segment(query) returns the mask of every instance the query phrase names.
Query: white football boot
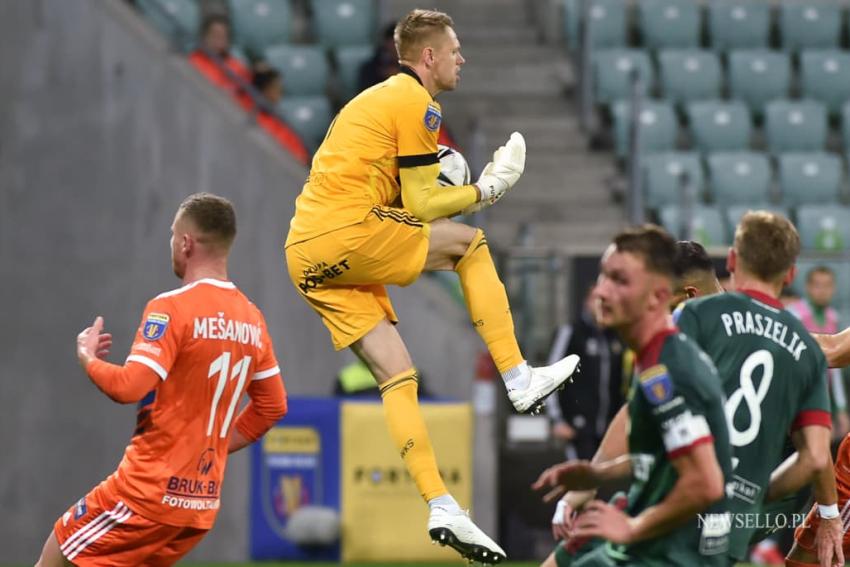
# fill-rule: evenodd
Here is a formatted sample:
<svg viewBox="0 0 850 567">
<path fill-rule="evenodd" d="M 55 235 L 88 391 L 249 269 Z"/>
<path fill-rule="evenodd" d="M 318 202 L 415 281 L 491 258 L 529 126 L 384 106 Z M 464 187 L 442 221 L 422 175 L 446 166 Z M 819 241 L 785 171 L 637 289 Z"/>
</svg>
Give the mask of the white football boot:
<svg viewBox="0 0 850 567">
<path fill-rule="evenodd" d="M 543 367 L 530 367 L 531 376 L 529 385 L 524 389 L 516 389 L 508 391 L 508 396 L 515 409 L 521 413 L 529 412 L 533 414 L 539 413 L 542 408 L 543 402 L 551 393 L 560 388 L 568 381 L 572 382 L 572 377 L 579 369 L 580 359 L 579 355 L 571 354 L 552 365 Z"/>
<path fill-rule="evenodd" d="M 431 509 L 428 524 L 429 534 L 433 542 L 443 546 L 447 545 L 456 550 L 459 554 L 470 562 L 477 561 L 484 564 L 498 564 L 506 559 L 506 555 L 502 548 L 473 523 L 467 512 L 460 510 L 451 510 L 438 505 Z"/>
</svg>

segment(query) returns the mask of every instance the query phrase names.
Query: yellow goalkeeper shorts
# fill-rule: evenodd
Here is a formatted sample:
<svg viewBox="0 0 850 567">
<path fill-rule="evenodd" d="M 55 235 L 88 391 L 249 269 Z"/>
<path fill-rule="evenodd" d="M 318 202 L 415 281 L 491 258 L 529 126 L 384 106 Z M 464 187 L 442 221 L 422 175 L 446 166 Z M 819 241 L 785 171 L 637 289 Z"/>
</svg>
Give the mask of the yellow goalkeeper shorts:
<svg viewBox="0 0 850 567">
<path fill-rule="evenodd" d="M 375 206 L 364 221 L 288 246 L 285 251 L 289 276 L 302 297 L 319 314 L 331 334 L 334 346 L 338 350 L 348 347 L 373 329 L 384 318 L 398 322 L 384 284 L 405 286 L 414 282 L 423 270 L 429 246 L 430 226 L 401 209 Z"/>
</svg>

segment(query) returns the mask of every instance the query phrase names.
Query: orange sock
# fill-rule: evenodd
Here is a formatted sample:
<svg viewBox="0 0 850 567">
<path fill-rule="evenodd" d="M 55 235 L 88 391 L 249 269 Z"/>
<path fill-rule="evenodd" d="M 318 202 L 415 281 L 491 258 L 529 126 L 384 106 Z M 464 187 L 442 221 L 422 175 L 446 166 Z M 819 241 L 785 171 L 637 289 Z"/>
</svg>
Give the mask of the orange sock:
<svg viewBox="0 0 850 567">
<path fill-rule="evenodd" d="M 469 314 L 477 331 L 487 346 L 498 370 L 502 373 L 524 362 L 515 336 L 515 332 L 506 291 L 496 271 L 483 231 L 478 229 L 466 252 L 456 265 L 455 270 L 459 276 Z"/>
<path fill-rule="evenodd" d="M 402 458 L 421 495 L 426 501 L 448 494 L 447 490 L 440 475 L 428 432 L 418 404 L 418 378 L 415 369 L 410 369 L 391 378 L 379 386 L 383 402 L 384 412 L 390 434 L 399 450 Z"/>
</svg>

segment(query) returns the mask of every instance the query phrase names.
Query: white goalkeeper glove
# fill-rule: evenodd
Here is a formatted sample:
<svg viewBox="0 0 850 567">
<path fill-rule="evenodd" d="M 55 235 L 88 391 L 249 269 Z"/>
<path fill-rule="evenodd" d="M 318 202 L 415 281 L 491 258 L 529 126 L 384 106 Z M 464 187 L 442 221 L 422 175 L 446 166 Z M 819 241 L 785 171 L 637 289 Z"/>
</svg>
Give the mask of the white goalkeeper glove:
<svg viewBox="0 0 850 567">
<path fill-rule="evenodd" d="M 470 214 L 481 210 L 496 203 L 506 192 L 514 186 L 524 171 L 526 155 L 526 147 L 524 137 L 519 133 L 514 131 L 506 144 L 495 151 L 493 156 L 493 160 L 486 165 L 475 185 L 479 188 L 480 200 L 463 210 L 462 214 Z"/>
</svg>

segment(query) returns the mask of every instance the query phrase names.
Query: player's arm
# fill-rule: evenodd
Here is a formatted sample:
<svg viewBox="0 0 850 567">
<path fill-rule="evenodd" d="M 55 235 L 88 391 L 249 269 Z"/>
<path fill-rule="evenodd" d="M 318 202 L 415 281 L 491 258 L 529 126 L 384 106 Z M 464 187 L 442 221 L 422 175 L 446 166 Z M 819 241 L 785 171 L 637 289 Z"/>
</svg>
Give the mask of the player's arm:
<svg viewBox="0 0 850 567">
<path fill-rule="evenodd" d="M 250 401 L 240 413 L 235 423 L 235 427 L 229 439 L 228 452 L 231 453 L 239 450 L 259 439 L 276 423 L 287 413 L 287 400 L 284 385 L 279 373 L 275 375 L 267 378 L 252 380 L 247 389 Z"/>
<path fill-rule="evenodd" d="M 677 481 L 663 501 L 646 509 L 636 517 L 631 518 L 615 507 L 600 501 L 595 501 L 588 505 L 576 524 L 575 537 L 601 537 L 616 543 L 633 543 L 661 536 L 686 522 L 724 496 L 724 478 L 715 454 L 713 442 L 693 444 L 688 451 L 670 459 L 677 473 Z"/>
<path fill-rule="evenodd" d="M 399 156 L 398 160 L 402 199 L 405 208 L 422 221 L 429 222 L 441 218 L 446 218 L 479 201 L 479 193 L 477 187 L 473 185 L 450 187 L 439 187 L 436 182 L 440 167 L 437 160 L 437 154 L 430 154 L 411 156 Z"/>
<path fill-rule="evenodd" d="M 837 496 L 832 468 L 830 451 L 831 433 L 827 424 L 799 427 L 792 432 L 791 439 L 797 451 L 772 472 L 766 495 L 766 501 L 774 501 L 794 492 L 812 482 L 816 500 L 821 504 L 828 505 L 837 503 Z"/>
<path fill-rule="evenodd" d="M 844 367 L 850 365 L 850 327 L 849 327 L 836 334 L 811 334 L 821 348 L 827 360 L 828 366 L 832 368 L 839 367 Z"/>
<path fill-rule="evenodd" d="M 129 361 L 123 366 L 112 364 L 103 360 L 108 354 L 112 341 L 111 334 L 103 333 L 103 317 L 97 316 L 91 327 L 83 330 L 77 337 L 77 353 L 79 362 L 95 385 L 111 399 L 119 403 L 136 403 L 159 384 L 160 376 L 153 370 L 140 362 Z"/>
</svg>

